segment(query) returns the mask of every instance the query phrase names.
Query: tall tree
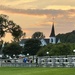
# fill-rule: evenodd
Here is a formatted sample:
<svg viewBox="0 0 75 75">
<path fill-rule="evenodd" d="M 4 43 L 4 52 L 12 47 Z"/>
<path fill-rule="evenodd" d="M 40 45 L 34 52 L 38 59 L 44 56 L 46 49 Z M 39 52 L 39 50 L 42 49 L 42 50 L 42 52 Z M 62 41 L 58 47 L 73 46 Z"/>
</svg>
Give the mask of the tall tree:
<svg viewBox="0 0 75 75">
<path fill-rule="evenodd" d="M 8 16 L 6 15 L 1 14 L 0 17 L 0 40 L 4 35 L 5 37 L 5 32 L 11 33 L 15 42 L 18 42 L 23 35 L 24 37 L 24 34 L 20 26 L 15 23 L 11 20 L 8 20 Z"/>
<path fill-rule="evenodd" d="M 26 54 L 29 53 L 31 55 L 37 55 L 35 54 L 39 51 L 41 42 L 37 39 L 28 39 L 25 43 L 24 50 L 25 55 Z"/>
<path fill-rule="evenodd" d="M 32 36 L 33 39 L 36 39 L 45 38 L 45 35 L 41 32 L 35 32 Z"/>
<path fill-rule="evenodd" d="M 8 16 L 6 15 L 1 14 L 0 17 L 0 41 L 1 39 L 1 38 L 5 36 L 6 29 L 8 21 Z"/>
<path fill-rule="evenodd" d="M 15 42 L 19 42 L 19 41 L 23 34 L 23 31 L 22 31 L 20 26 L 18 25 L 17 25 L 12 28 L 11 29 L 11 33 Z"/>
<path fill-rule="evenodd" d="M 2 49 L 3 41 L 2 39 L 0 42 L 0 53 L 2 53 Z"/>
</svg>

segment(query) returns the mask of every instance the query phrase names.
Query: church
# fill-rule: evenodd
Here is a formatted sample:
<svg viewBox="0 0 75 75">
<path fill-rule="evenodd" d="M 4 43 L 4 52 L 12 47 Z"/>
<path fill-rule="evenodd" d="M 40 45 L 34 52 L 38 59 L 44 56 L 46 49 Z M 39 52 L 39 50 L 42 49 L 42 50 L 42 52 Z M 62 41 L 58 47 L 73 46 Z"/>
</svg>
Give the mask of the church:
<svg viewBox="0 0 75 75">
<path fill-rule="evenodd" d="M 43 46 L 49 44 L 49 43 L 54 44 L 60 43 L 60 39 L 56 38 L 55 31 L 54 24 L 53 22 L 51 32 L 49 38 L 50 39 L 42 39 L 40 40 L 42 44 L 41 45 Z"/>
<path fill-rule="evenodd" d="M 56 38 L 55 31 L 54 24 L 53 22 L 51 32 L 49 38 L 47 39 L 45 38 L 39 39 L 41 42 L 41 46 L 43 46 L 49 44 L 49 43 L 54 44 L 60 43 L 60 39 Z M 20 46 L 24 46 L 25 43 L 27 39 L 22 39 L 20 42 Z"/>
</svg>

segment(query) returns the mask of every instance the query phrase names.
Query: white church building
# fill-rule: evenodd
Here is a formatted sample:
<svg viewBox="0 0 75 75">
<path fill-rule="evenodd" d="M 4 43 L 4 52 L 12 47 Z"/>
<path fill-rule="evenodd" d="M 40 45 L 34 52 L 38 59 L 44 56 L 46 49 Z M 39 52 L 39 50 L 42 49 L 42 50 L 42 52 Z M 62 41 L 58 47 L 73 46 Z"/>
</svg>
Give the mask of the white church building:
<svg viewBox="0 0 75 75">
<path fill-rule="evenodd" d="M 49 38 L 47 39 L 45 38 L 39 39 L 41 42 L 41 46 L 42 46 L 46 45 L 50 43 L 53 44 L 60 43 L 60 39 L 56 38 L 55 31 L 54 24 L 53 22 L 51 32 Z M 22 39 L 20 42 L 20 46 L 24 46 L 24 45 L 27 40 L 28 39 Z"/>
</svg>

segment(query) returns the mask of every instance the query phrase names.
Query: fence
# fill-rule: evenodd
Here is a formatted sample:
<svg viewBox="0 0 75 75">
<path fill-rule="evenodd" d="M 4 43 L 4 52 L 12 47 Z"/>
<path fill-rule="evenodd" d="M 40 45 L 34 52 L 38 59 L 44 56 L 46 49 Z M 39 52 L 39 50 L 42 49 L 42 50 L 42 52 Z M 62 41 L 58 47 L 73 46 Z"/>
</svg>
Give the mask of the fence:
<svg viewBox="0 0 75 75">
<path fill-rule="evenodd" d="M 5 66 L 10 67 L 37 67 L 35 66 L 42 67 L 75 67 L 75 57 L 73 56 L 67 56 L 69 57 L 62 56 L 56 57 L 58 56 L 54 56 L 48 57 L 50 56 L 46 57 L 47 56 L 43 57 L 38 57 L 38 59 L 36 63 L 36 58 L 35 56 L 34 61 L 31 62 L 31 59 L 26 61 L 27 62 L 23 62 L 23 59 L 25 58 L 15 59 L 0 59 L 0 66 L 3 67 L 7 67 Z"/>
</svg>

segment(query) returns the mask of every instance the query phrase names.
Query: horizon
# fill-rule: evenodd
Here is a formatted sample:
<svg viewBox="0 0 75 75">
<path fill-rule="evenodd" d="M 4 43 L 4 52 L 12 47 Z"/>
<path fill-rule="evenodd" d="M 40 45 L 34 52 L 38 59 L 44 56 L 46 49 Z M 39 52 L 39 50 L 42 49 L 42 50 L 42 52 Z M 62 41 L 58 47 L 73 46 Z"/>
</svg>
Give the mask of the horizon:
<svg viewBox="0 0 75 75">
<path fill-rule="evenodd" d="M 67 1 L 69 0 L 66 0 L 64 3 L 64 0 L 51 0 L 53 1 L 49 0 L 40 0 L 42 1 L 36 0 L 12 0 L 14 1 L 8 0 L 0 0 L 1 4 L 0 2 L 0 14 L 4 14 L 8 16 L 9 16 L 9 20 L 13 20 L 16 24 L 20 25 L 20 26 L 25 33 L 26 33 L 26 37 L 30 38 L 31 37 L 33 33 L 38 31 L 43 32 L 46 37 L 47 38 L 48 38 L 51 32 L 52 23 L 54 22 L 55 28 L 55 33 L 56 35 L 60 33 L 60 34 L 64 33 L 71 32 L 74 30 L 75 30 L 75 6 L 74 2 L 75 4 L 75 0 Z M 7 41 L 10 41 L 11 39 L 11 35 L 9 34 L 4 38 L 6 42 Z M 53 19 L 54 17 L 54 21 Z"/>
</svg>

